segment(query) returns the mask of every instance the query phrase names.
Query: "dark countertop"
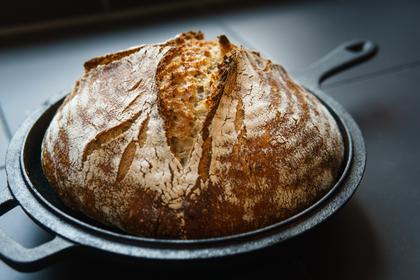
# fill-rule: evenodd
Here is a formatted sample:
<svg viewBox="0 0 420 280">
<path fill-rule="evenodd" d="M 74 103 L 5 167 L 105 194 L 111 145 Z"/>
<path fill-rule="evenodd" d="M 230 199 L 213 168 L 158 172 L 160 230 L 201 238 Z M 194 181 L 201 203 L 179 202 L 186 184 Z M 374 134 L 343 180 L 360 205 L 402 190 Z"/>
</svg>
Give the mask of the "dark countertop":
<svg viewBox="0 0 420 280">
<path fill-rule="evenodd" d="M 178 274 L 212 278 L 227 275 L 245 278 L 267 278 L 273 274 L 305 279 L 420 279 L 420 175 L 420 166 L 417 161 L 420 156 L 420 84 L 420 53 L 418 49 L 420 42 L 420 2 L 406 0 L 402 1 L 301 1 L 272 4 L 192 18 L 173 19 L 162 23 L 133 23 L 129 26 L 80 35 L 14 45 L 0 47 L 0 155 L 0 183 L 6 184 L 3 166 L 5 148 L 10 134 L 16 130 L 27 114 L 52 95 L 69 91 L 82 71 L 82 62 L 92 56 L 125 48 L 136 44 L 161 41 L 187 29 L 201 29 L 210 38 L 224 32 L 234 41 L 260 50 L 262 54 L 281 64 L 292 72 L 301 69 L 344 41 L 355 38 L 366 38 L 378 43 L 382 49 L 374 60 L 338 75 L 325 82 L 324 90 L 335 98 L 351 113 L 362 129 L 367 146 L 368 158 L 365 176 L 355 196 L 338 214 L 319 227 L 289 242 L 241 259 L 230 258 L 216 265 L 208 264 L 174 263 L 162 269 L 159 265 L 146 263 L 137 267 L 131 267 L 83 254 L 75 254 L 43 270 L 32 273 L 20 273 L 0 261 L 0 279 L 68 279 L 91 275 L 100 278 L 114 278 L 122 275 L 163 277 Z M 51 237 L 31 221 L 18 206 L 0 218 L 0 228 L 25 246 L 32 247 Z"/>
</svg>

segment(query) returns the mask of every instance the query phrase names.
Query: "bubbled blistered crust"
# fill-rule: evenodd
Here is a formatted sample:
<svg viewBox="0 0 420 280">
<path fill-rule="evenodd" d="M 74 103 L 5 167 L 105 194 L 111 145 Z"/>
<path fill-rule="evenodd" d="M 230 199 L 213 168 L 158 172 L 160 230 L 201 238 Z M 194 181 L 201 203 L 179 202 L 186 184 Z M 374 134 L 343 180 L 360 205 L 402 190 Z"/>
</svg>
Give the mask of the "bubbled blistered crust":
<svg viewBox="0 0 420 280">
<path fill-rule="evenodd" d="M 201 238 L 230 235 L 260 228 L 287 218 L 312 204 L 332 186 L 338 175 L 343 157 L 343 142 L 334 119 L 320 102 L 293 81 L 283 68 L 262 57 L 257 53 L 229 43 L 225 35 L 215 41 L 205 42 L 201 33 L 188 32 L 162 44 L 145 45 L 90 60 L 85 65 L 85 73 L 58 111 L 51 123 L 44 138 L 42 153 L 42 160 L 44 172 L 50 183 L 68 206 L 104 223 L 116 226 L 133 234 L 161 238 Z"/>
<path fill-rule="evenodd" d="M 164 121 L 166 136 L 172 152 L 184 166 L 189 158 L 189 157 L 198 134 L 201 130 L 212 103 L 211 100 L 212 94 L 216 92 L 218 74 L 218 66 L 223 60 L 224 54 L 217 41 L 205 41 L 200 38 L 192 37 L 184 40 L 180 40 L 160 64 L 161 67 L 157 71 L 157 85 L 159 93 L 160 109 Z"/>
</svg>

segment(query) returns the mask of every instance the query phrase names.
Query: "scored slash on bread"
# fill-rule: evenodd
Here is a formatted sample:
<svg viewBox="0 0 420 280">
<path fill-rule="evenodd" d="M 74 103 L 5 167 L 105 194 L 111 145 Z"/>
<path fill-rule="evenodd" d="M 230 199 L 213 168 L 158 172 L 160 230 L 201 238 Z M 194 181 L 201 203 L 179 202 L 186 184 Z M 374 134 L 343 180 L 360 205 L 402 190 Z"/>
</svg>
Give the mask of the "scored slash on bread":
<svg viewBox="0 0 420 280">
<path fill-rule="evenodd" d="M 172 151 L 183 166 L 188 159 L 199 132 L 201 132 L 206 119 L 210 119 L 214 113 L 211 109 L 217 105 L 216 101 L 222 93 L 223 86 L 218 87 L 228 72 L 224 69 L 229 63 L 227 57 L 225 62 L 223 61 L 230 48 L 222 47 L 229 43 L 226 38 L 223 45 L 217 41 L 204 41 L 202 34 L 198 33 L 190 36 L 179 37 L 178 41 L 159 64 L 156 81 L 159 93 L 158 97 L 160 112 L 164 120 L 166 135 L 167 139 Z"/>
<path fill-rule="evenodd" d="M 234 45 L 223 35 L 216 40 L 205 41 L 201 32 L 186 32 L 162 44 L 144 45 L 93 59 L 85 63 L 85 73 L 59 109 L 48 129 L 43 141 L 42 158 L 44 172 L 51 185 L 68 206 L 104 223 L 116 226 L 128 232 L 144 236 L 163 238 L 201 238 L 230 235 L 260 228 L 285 219 L 311 205 L 331 187 L 339 174 L 343 155 L 343 144 L 339 129 L 332 116 L 316 98 L 294 82 L 282 67 L 243 47 Z"/>
</svg>

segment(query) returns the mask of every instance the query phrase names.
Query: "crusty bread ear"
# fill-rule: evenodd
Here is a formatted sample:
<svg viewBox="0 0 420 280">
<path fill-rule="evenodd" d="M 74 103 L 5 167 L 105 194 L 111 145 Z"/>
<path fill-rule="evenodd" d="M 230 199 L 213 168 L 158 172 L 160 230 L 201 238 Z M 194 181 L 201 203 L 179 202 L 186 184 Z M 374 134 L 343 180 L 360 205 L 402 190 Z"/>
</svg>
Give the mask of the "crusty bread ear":
<svg viewBox="0 0 420 280">
<path fill-rule="evenodd" d="M 113 225 L 133 234 L 162 238 L 202 238 L 228 235 L 252 230 L 269 225 L 287 218 L 312 204 L 330 188 L 339 174 L 343 157 L 343 143 L 337 124 L 326 108 L 312 95 L 296 84 L 283 68 L 262 57 L 257 53 L 233 44 L 223 35 L 213 41 L 205 41 L 201 32 L 186 32 L 162 44 L 145 45 L 93 59 L 85 63 L 86 72 L 57 112 L 45 135 L 42 148 L 42 161 L 44 173 L 52 186 L 68 206 L 104 223 Z"/>
<path fill-rule="evenodd" d="M 143 46 L 137 46 L 129 49 L 120 51 L 118 52 L 112 53 L 97 57 L 95 57 L 89 60 L 84 63 L 84 68 L 86 72 L 90 71 L 91 69 L 95 68 L 99 65 L 105 65 L 111 63 L 111 62 L 119 60 L 134 53 L 139 51 Z"/>
</svg>

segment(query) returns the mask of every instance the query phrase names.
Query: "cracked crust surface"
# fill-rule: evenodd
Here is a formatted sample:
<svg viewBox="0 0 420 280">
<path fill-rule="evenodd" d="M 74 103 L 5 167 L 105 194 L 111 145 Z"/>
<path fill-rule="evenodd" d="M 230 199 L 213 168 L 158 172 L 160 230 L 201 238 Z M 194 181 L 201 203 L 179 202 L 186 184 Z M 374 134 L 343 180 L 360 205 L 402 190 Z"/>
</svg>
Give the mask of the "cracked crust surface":
<svg viewBox="0 0 420 280">
<path fill-rule="evenodd" d="M 85 73 L 58 111 L 51 123 L 44 138 L 42 152 L 43 169 L 48 180 L 68 206 L 104 223 L 116 226 L 133 234 L 162 238 L 203 238 L 235 234 L 266 226 L 287 218 L 312 204 L 331 187 L 338 175 L 343 157 L 343 143 L 335 121 L 323 105 L 314 97 L 294 82 L 282 67 L 245 48 L 231 44 L 224 35 L 213 41 L 205 41 L 200 32 L 187 32 L 162 44 L 144 45 L 93 59 L 85 63 Z"/>
</svg>

